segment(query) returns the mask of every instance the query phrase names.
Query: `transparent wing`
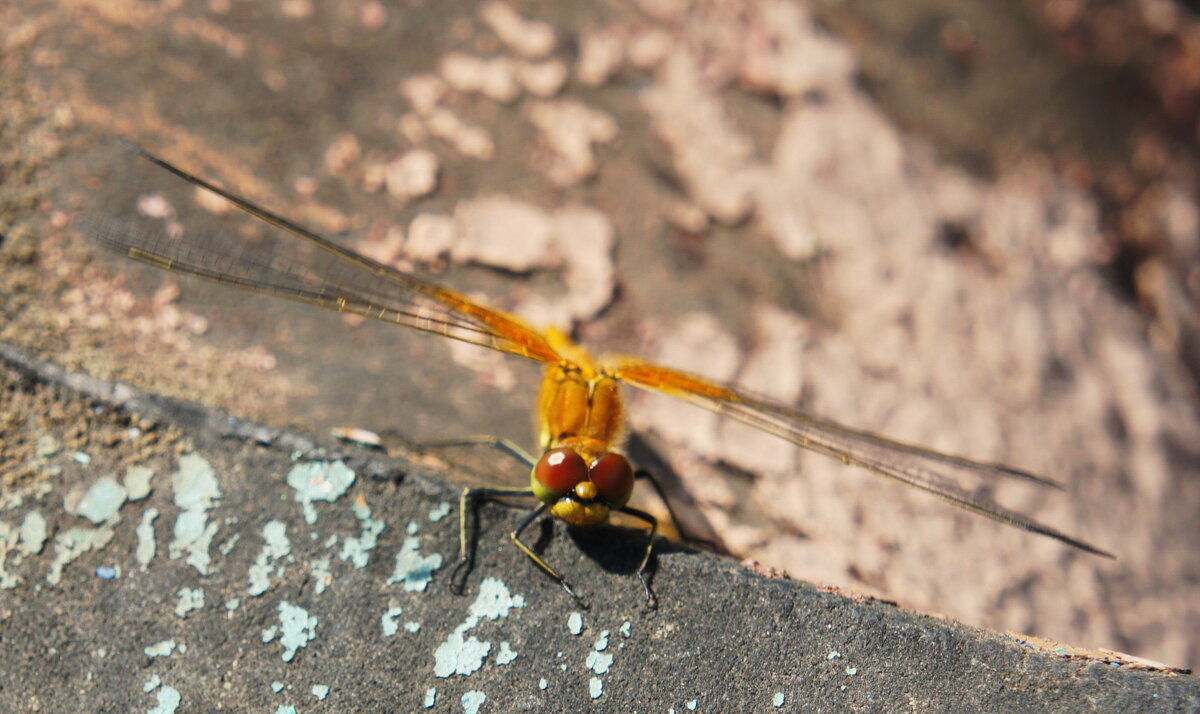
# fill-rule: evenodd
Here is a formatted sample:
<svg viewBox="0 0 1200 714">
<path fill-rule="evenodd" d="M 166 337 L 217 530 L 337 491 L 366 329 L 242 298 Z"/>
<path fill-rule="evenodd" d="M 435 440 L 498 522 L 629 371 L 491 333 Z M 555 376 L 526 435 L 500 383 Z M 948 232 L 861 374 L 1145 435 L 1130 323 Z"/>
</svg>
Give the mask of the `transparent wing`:
<svg viewBox="0 0 1200 714">
<path fill-rule="evenodd" d="M 515 317 L 477 304 L 464 296 L 358 254 L 181 169 L 137 147 L 123 143 L 126 148 L 192 184 L 217 194 L 243 211 L 279 229 L 253 239 L 228 233 L 191 231 L 175 239 L 161 225 L 135 224 L 104 218 L 93 219 L 85 230 L 104 247 L 158 267 L 201 277 L 216 282 L 406 326 L 541 361 L 558 361 L 559 355 L 540 333 Z"/>
<path fill-rule="evenodd" d="M 780 437 L 798 445 L 937 496 L 959 507 L 1007 524 L 1044 535 L 1093 554 L 1113 558 L 1111 554 L 1006 508 L 961 487 L 956 477 L 971 477 L 984 480 L 1015 479 L 1060 489 L 1061 485 L 1048 479 L 1001 464 L 980 462 L 893 440 L 816 417 L 802 410 L 763 398 L 680 371 L 644 362 L 635 358 L 617 358 L 609 368 L 619 378 L 637 387 L 670 395 Z"/>
</svg>

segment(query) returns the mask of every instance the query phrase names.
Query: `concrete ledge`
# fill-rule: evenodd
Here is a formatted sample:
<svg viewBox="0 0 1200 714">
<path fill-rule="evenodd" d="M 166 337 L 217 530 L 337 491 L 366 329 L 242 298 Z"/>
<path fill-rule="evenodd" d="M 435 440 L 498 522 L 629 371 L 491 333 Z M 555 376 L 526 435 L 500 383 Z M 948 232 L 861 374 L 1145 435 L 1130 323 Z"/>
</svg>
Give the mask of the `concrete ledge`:
<svg viewBox="0 0 1200 714">
<path fill-rule="evenodd" d="M 584 613 L 506 541 L 518 512 L 497 504 L 480 508 L 478 558 L 462 597 L 445 587 L 457 550 L 457 489 L 427 466 L 241 422 L 229 416 L 63 371 L 6 347 L 0 351 L 0 384 L 19 406 L 33 393 L 59 414 L 75 414 L 88 441 L 72 443 L 66 434 L 23 434 L 41 444 L 24 479 L 13 478 L 0 499 L 1 571 L 21 581 L 0 595 L 0 708 L 6 711 L 201 711 L 394 712 L 437 711 L 775 712 L 810 711 L 1185 711 L 1200 708 L 1200 687 L 1194 676 L 1046 650 L 1006 636 L 790 580 L 767 577 L 725 558 L 662 544 L 653 581 L 660 609 L 648 613 L 632 571 L 638 563 L 641 534 L 612 527 L 571 534 L 559 523 L 531 528 L 531 538 L 592 604 Z M 92 487 L 109 475 L 124 484 L 129 465 L 152 468 L 149 496 L 136 501 L 136 476 L 124 496 L 104 498 Z M 339 498 L 311 501 L 309 520 L 297 497 L 337 493 L 339 473 L 322 469 L 339 460 L 357 476 Z M 41 547 L 36 527 L 21 529 L 35 511 L 48 523 Z M 8 413 L 8 423 L 39 424 L 38 415 Z M 80 553 L 57 567 L 52 564 L 73 546 Z M 105 504 L 116 502 L 115 516 L 103 521 Z M 10 425 L 4 441 L 19 437 Z"/>
</svg>

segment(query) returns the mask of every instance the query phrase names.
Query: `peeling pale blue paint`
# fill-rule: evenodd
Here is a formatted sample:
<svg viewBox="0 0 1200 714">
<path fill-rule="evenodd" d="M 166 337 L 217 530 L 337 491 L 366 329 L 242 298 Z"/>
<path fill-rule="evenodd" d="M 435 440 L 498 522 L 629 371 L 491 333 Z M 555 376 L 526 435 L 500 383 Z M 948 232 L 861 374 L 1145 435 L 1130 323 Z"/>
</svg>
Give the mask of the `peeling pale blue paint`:
<svg viewBox="0 0 1200 714">
<path fill-rule="evenodd" d="M 685 704 L 689 710 L 696 710 L 697 706 L 697 700 L 691 700 Z"/>
<path fill-rule="evenodd" d="M 419 531 L 419 525 L 417 521 L 413 520 L 408 523 L 406 527 L 406 533 L 411 536 L 415 536 Z"/>
<path fill-rule="evenodd" d="M 839 658 L 843 655 L 836 651 L 831 651 L 827 656 L 827 660 L 831 661 Z"/>
<path fill-rule="evenodd" d="M 330 558 L 326 557 L 314 560 L 311 564 L 311 571 L 314 582 L 314 592 L 318 595 L 322 594 L 333 581 L 333 576 L 330 570 Z"/>
<path fill-rule="evenodd" d="M 328 685 L 316 684 L 311 687 L 311 694 L 319 700 L 325 700 L 328 696 L 330 692 L 330 688 Z"/>
<path fill-rule="evenodd" d="M 277 693 L 281 692 L 285 687 L 284 683 L 276 680 L 271 683 L 271 687 L 274 692 Z"/>
<path fill-rule="evenodd" d="M 127 468 L 123 483 L 129 501 L 137 501 L 146 498 L 151 492 L 151 480 L 155 474 L 154 469 L 141 465 L 137 465 Z"/>
<path fill-rule="evenodd" d="M 143 685 L 143 691 L 147 693 L 151 692 L 158 688 L 161 684 L 161 679 L 159 675 L 153 674 Z"/>
<path fill-rule="evenodd" d="M 425 708 L 432 708 L 435 706 L 436 702 L 437 689 L 435 687 L 431 687 L 426 690 L 423 704 Z"/>
<path fill-rule="evenodd" d="M 85 452 L 81 451 L 75 451 L 72 455 L 73 460 L 82 465 L 86 465 L 90 464 L 91 460 L 90 455 Z"/>
<path fill-rule="evenodd" d="M 157 695 L 157 705 L 155 708 L 148 710 L 147 714 L 174 714 L 182 700 L 180 693 L 172 687 L 164 685 L 158 689 Z"/>
<path fill-rule="evenodd" d="M 143 650 L 146 656 L 151 657 L 166 657 L 171 655 L 177 645 L 174 639 L 167 639 L 146 647 Z"/>
<path fill-rule="evenodd" d="M 411 633 L 416 633 L 420 631 L 421 625 L 419 622 L 411 621 L 405 622 L 405 629 Z"/>
<path fill-rule="evenodd" d="M 276 710 L 274 714 L 298 714 L 298 711 L 296 707 L 292 705 L 279 705 Z"/>
<path fill-rule="evenodd" d="M 240 606 L 241 602 L 240 598 L 231 598 L 225 601 L 224 605 L 226 610 L 231 612 L 237 610 Z"/>
<path fill-rule="evenodd" d="M 291 550 L 291 544 L 287 537 L 286 524 L 274 519 L 265 524 L 263 531 L 264 545 L 248 573 L 249 581 L 248 593 L 252 596 L 261 596 L 270 588 L 270 578 L 277 562 L 290 554 Z"/>
<path fill-rule="evenodd" d="M 464 694 L 461 699 L 464 714 L 478 714 L 482 705 L 486 700 L 486 695 L 481 691 L 473 690 Z"/>
<path fill-rule="evenodd" d="M 858 669 L 854 667 L 847 666 L 845 670 L 847 675 L 854 676 L 858 674 Z"/>
<path fill-rule="evenodd" d="M 20 537 L 17 529 L 0 520 L 0 589 L 13 589 L 22 581 L 21 577 L 9 572 L 6 568 L 6 560 L 9 552 L 15 549 Z"/>
<path fill-rule="evenodd" d="M 419 552 L 419 539 L 415 537 L 408 537 L 404 542 L 400 550 L 395 557 L 395 568 L 387 583 L 393 584 L 402 582 L 405 590 L 409 592 L 423 592 L 432 578 L 434 572 L 441 567 L 443 560 L 441 555 L 437 553 L 422 557 Z"/>
<path fill-rule="evenodd" d="M 301 504 L 306 522 L 310 524 L 316 524 L 317 515 L 313 502 L 318 501 L 333 502 L 340 498 L 355 481 L 355 473 L 339 460 L 334 462 L 308 462 L 295 465 L 287 475 L 287 483 L 296 491 L 295 500 Z"/>
<path fill-rule="evenodd" d="M 319 619 L 310 615 L 302 608 L 291 604 L 285 601 L 280 603 L 279 608 L 282 634 L 280 640 L 285 648 L 282 658 L 285 662 L 291 662 L 299 648 L 306 647 L 315 637 Z"/>
<path fill-rule="evenodd" d="M 631 622 L 627 620 L 623 623 L 619 629 L 619 633 L 624 637 L 627 638 L 631 636 Z"/>
<path fill-rule="evenodd" d="M 539 688 L 542 690 L 546 690 L 548 687 L 548 680 L 545 678 L 540 678 L 539 683 Z"/>
<path fill-rule="evenodd" d="M 577 636 L 581 634 L 583 630 L 584 622 L 581 613 L 577 612 L 572 612 L 568 617 L 568 628 L 571 634 Z"/>
<path fill-rule="evenodd" d="M 498 652 L 496 656 L 496 661 L 497 665 L 505 665 L 513 661 L 518 657 L 518 653 L 511 649 L 509 642 L 505 641 L 502 641 Z"/>
<path fill-rule="evenodd" d="M 428 517 L 431 522 L 439 522 L 449 514 L 451 506 L 449 502 L 443 502 L 430 511 Z"/>
<path fill-rule="evenodd" d="M 381 627 L 383 632 L 383 636 L 390 637 L 395 635 L 399 627 L 397 619 L 403 612 L 401 606 L 393 606 L 388 609 L 381 618 Z"/>
<path fill-rule="evenodd" d="M 116 520 L 120 509 L 127 499 L 127 491 L 111 476 L 103 476 L 95 481 L 85 494 L 74 504 L 68 504 L 66 508 L 67 512 L 86 518 L 96 525 L 112 522 Z"/>
<path fill-rule="evenodd" d="M 470 675 L 479 669 L 491 648 L 490 642 L 483 642 L 472 636 L 465 638 L 464 622 L 435 651 L 435 663 L 434 672 L 437 677 L 446 678 L 456 674 L 464 676 Z"/>
<path fill-rule="evenodd" d="M 177 651 L 181 654 L 186 654 L 187 650 L 187 646 L 185 642 L 180 642 L 177 647 Z"/>
<path fill-rule="evenodd" d="M 323 547 L 328 548 L 332 548 L 337 543 L 338 539 L 338 534 L 331 534 L 325 541 L 323 544 Z"/>
<path fill-rule="evenodd" d="M 141 520 L 135 530 L 137 541 L 135 552 L 135 557 L 142 570 L 146 570 L 149 564 L 153 560 L 157 549 L 153 524 L 159 515 L 159 511 L 151 506 L 143 512 Z"/>
<path fill-rule="evenodd" d="M 597 699 L 603 695 L 603 682 L 597 677 L 591 677 L 589 680 L 589 696 L 593 699 Z"/>
<path fill-rule="evenodd" d="M 370 508 L 364 504 L 356 504 L 353 509 L 355 515 L 361 523 L 361 534 L 357 537 L 349 537 L 344 540 L 339 556 L 340 560 L 352 562 L 356 568 L 363 568 L 368 564 L 370 552 L 377 546 L 379 536 L 385 528 L 383 520 L 372 518 Z"/>
<path fill-rule="evenodd" d="M 39 511 L 34 510 L 27 513 L 19 528 L 20 539 L 16 549 L 21 557 L 27 557 L 41 553 L 48 538 L 47 522 Z"/>
<path fill-rule="evenodd" d="M 278 626 L 272 625 L 267 627 L 263 628 L 261 635 L 262 643 L 270 643 L 278 634 Z"/>
<path fill-rule="evenodd" d="M 603 630 L 600 636 L 594 644 L 594 651 L 601 652 L 607 649 L 609 643 L 610 631 L 606 630 Z"/>
<path fill-rule="evenodd" d="M 781 708 L 784 704 L 786 700 L 786 695 L 781 692 L 775 694 L 772 700 L 772 705 L 776 708 Z"/>
<path fill-rule="evenodd" d="M 614 660 L 613 655 L 596 651 L 592 651 L 588 655 L 585 661 L 585 665 L 590 669 L 597 674 L 606 674 L 609 670 Z"/>
<path fill-rule="evenodd" d="M 106 565 L 102 565 L 96 567 L 96 575 L 102 579 L 111 580 L 119 577 L 121 571 L 117 567 Z"/>
<path fill-rule="evenodd" d="M 194 567 L 200 574 L 208 574 L 211 560 L 208 550 L 218 529 L 217 522 L 209 523 L 207 512 L 222 495 L 218 486 L 214 471 L 208 461 L 198 454 L 190 453 L 178 458 L 178 468 L 172 478 L 172 483 L 174 503 L 183 510 L 174 524 L 174 539 L 169 545 L 169 557 L 174 560 L 186 556 L 186 562 Z"/>
<path fill-rule="evenodd" d="M 231 537 L 221 543 L 218 547 L 218 551 L 223 555 L 228 556 L 239 541 L 241 536 L 241 533 L 234 533 Z M 227 523 L 233 522 L 233 519 L 227 519 Z"/>
<path fill-rule="evenodd" d="M 494 620 L 508 616 L 510 609 L 524 607 L 525 601 L 521 595 L 512 595 L 502 581 L 489 577 L 481 583 L 479 594 L 470 609 L 468 617 L 459 625 L 435 651 L 435 675 L 444 678 L 457 674 L 465 676 L 478 670 L 491 649 L 491 642 L 482 642 L 473 636 L 463 637 L 484 618 Z"/>
<path fill-rule="evenodd" d="M 55 555 L 46 578 L 50 584 L 57 585 L 61 580 L 63 570 L 66 565 L 79 556 L 91 550 L 102 548 L 110 542 L 114 534 L 112 528 L 107 526 L 95 529 L 83 528 L 71 528 L 55 537 Z"/>
<path fill-rule="evenodd" d="M 191 589 L 185 588 L 181 588 L 177 594 L 179 601 L 176 606 L 175 610 L 175 614 L 182 618 L 186 618 L 189 613 L 203 607 L 205 603 L 204 591 L 200 588 Z"/>
</svg>

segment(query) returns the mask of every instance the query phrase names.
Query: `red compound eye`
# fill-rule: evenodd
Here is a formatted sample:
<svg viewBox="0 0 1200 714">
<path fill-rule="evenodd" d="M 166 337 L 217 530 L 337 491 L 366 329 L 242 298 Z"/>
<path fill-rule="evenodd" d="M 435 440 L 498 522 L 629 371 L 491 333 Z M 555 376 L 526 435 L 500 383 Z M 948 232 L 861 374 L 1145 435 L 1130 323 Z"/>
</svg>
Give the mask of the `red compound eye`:
<svg viewBox="0 0 1200 714">
<path fill-rule="evenodd" d="M 628 460 L 623 456 L 613 453 L 608 453 L 596 461 L 592 466 L 590 472 L 591 481 L 595 484 L 604 502 L 612 506 L 620 507 L 625 505 L 631 496 L 634 484 L 634 473 Z"/>
<path fill-rule="evenodd" d="M 538 482 L 552 492 L 559 494 L 564 494 L 572 490 L 578 483 L 587 480 L 588 474 L 587 466 L 583 458 L 573 451 L 565 448 L 552 450 L 544 453 L 536 465 L 534 471 L 535 476 Z"/>
</svg>

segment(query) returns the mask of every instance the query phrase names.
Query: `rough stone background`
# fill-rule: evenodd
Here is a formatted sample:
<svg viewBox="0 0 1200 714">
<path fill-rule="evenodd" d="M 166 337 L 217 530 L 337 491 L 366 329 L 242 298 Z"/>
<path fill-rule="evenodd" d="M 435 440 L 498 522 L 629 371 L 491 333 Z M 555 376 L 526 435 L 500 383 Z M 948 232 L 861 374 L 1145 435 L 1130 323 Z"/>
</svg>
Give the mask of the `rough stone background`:
<svg viewBox="0 0 1200 714">
<path fill-rule="evenodd" d="M 78 233 L 80 213 L 155 216 L 194 231 L 231 223 L 220 208 L 114 146 L 112 138 L 130 138 L 316 229 L 541 322 L 571 327 L 597 351 L 637 353 L 795 401 L 832 419 L 978 458 L 1003 461 L 1063 480 L 1067 495 L 999 490 L 1000 500 L 1117 553 L 1110 563 L 965 515 L 930 499 L 662 400 L 633 399 L 631 423 L 680 476 L 687 522 L 716 534 L 727 548 L 805 579 L 865 592 L 978 625 L 1129 652 L 1180 666 L 1198 665 L 1195 537 L 1198 512 L 1195 328 L 1196 254 L 1195 117 L 1148 88 L 1176 66 L 1138 53 L 1062 54 L 1087 23 L 1036 14 L 1039 3 L 822 4 L 655 1 L 582 5 L 208 0 L 164 3 L 79 1 L 11 3 L 0 9 L 0 233 L 0 337 L 71 367 L 315 432 L 353 424 L 411 440 L 492 432 L 526 442 L 537 367 L 392 329 L 181 280 L 104 257 Z M 29 465 L 41 422 L 29 415 L 6 422 L 1 484 L 7 493 L 33 493 L 51 474 Z M 1194 32 L 1194 16 L 1170 3 L 1129 3 L 1129 34 L 1094 32 L 1091 47 Z"/>
</svg>

